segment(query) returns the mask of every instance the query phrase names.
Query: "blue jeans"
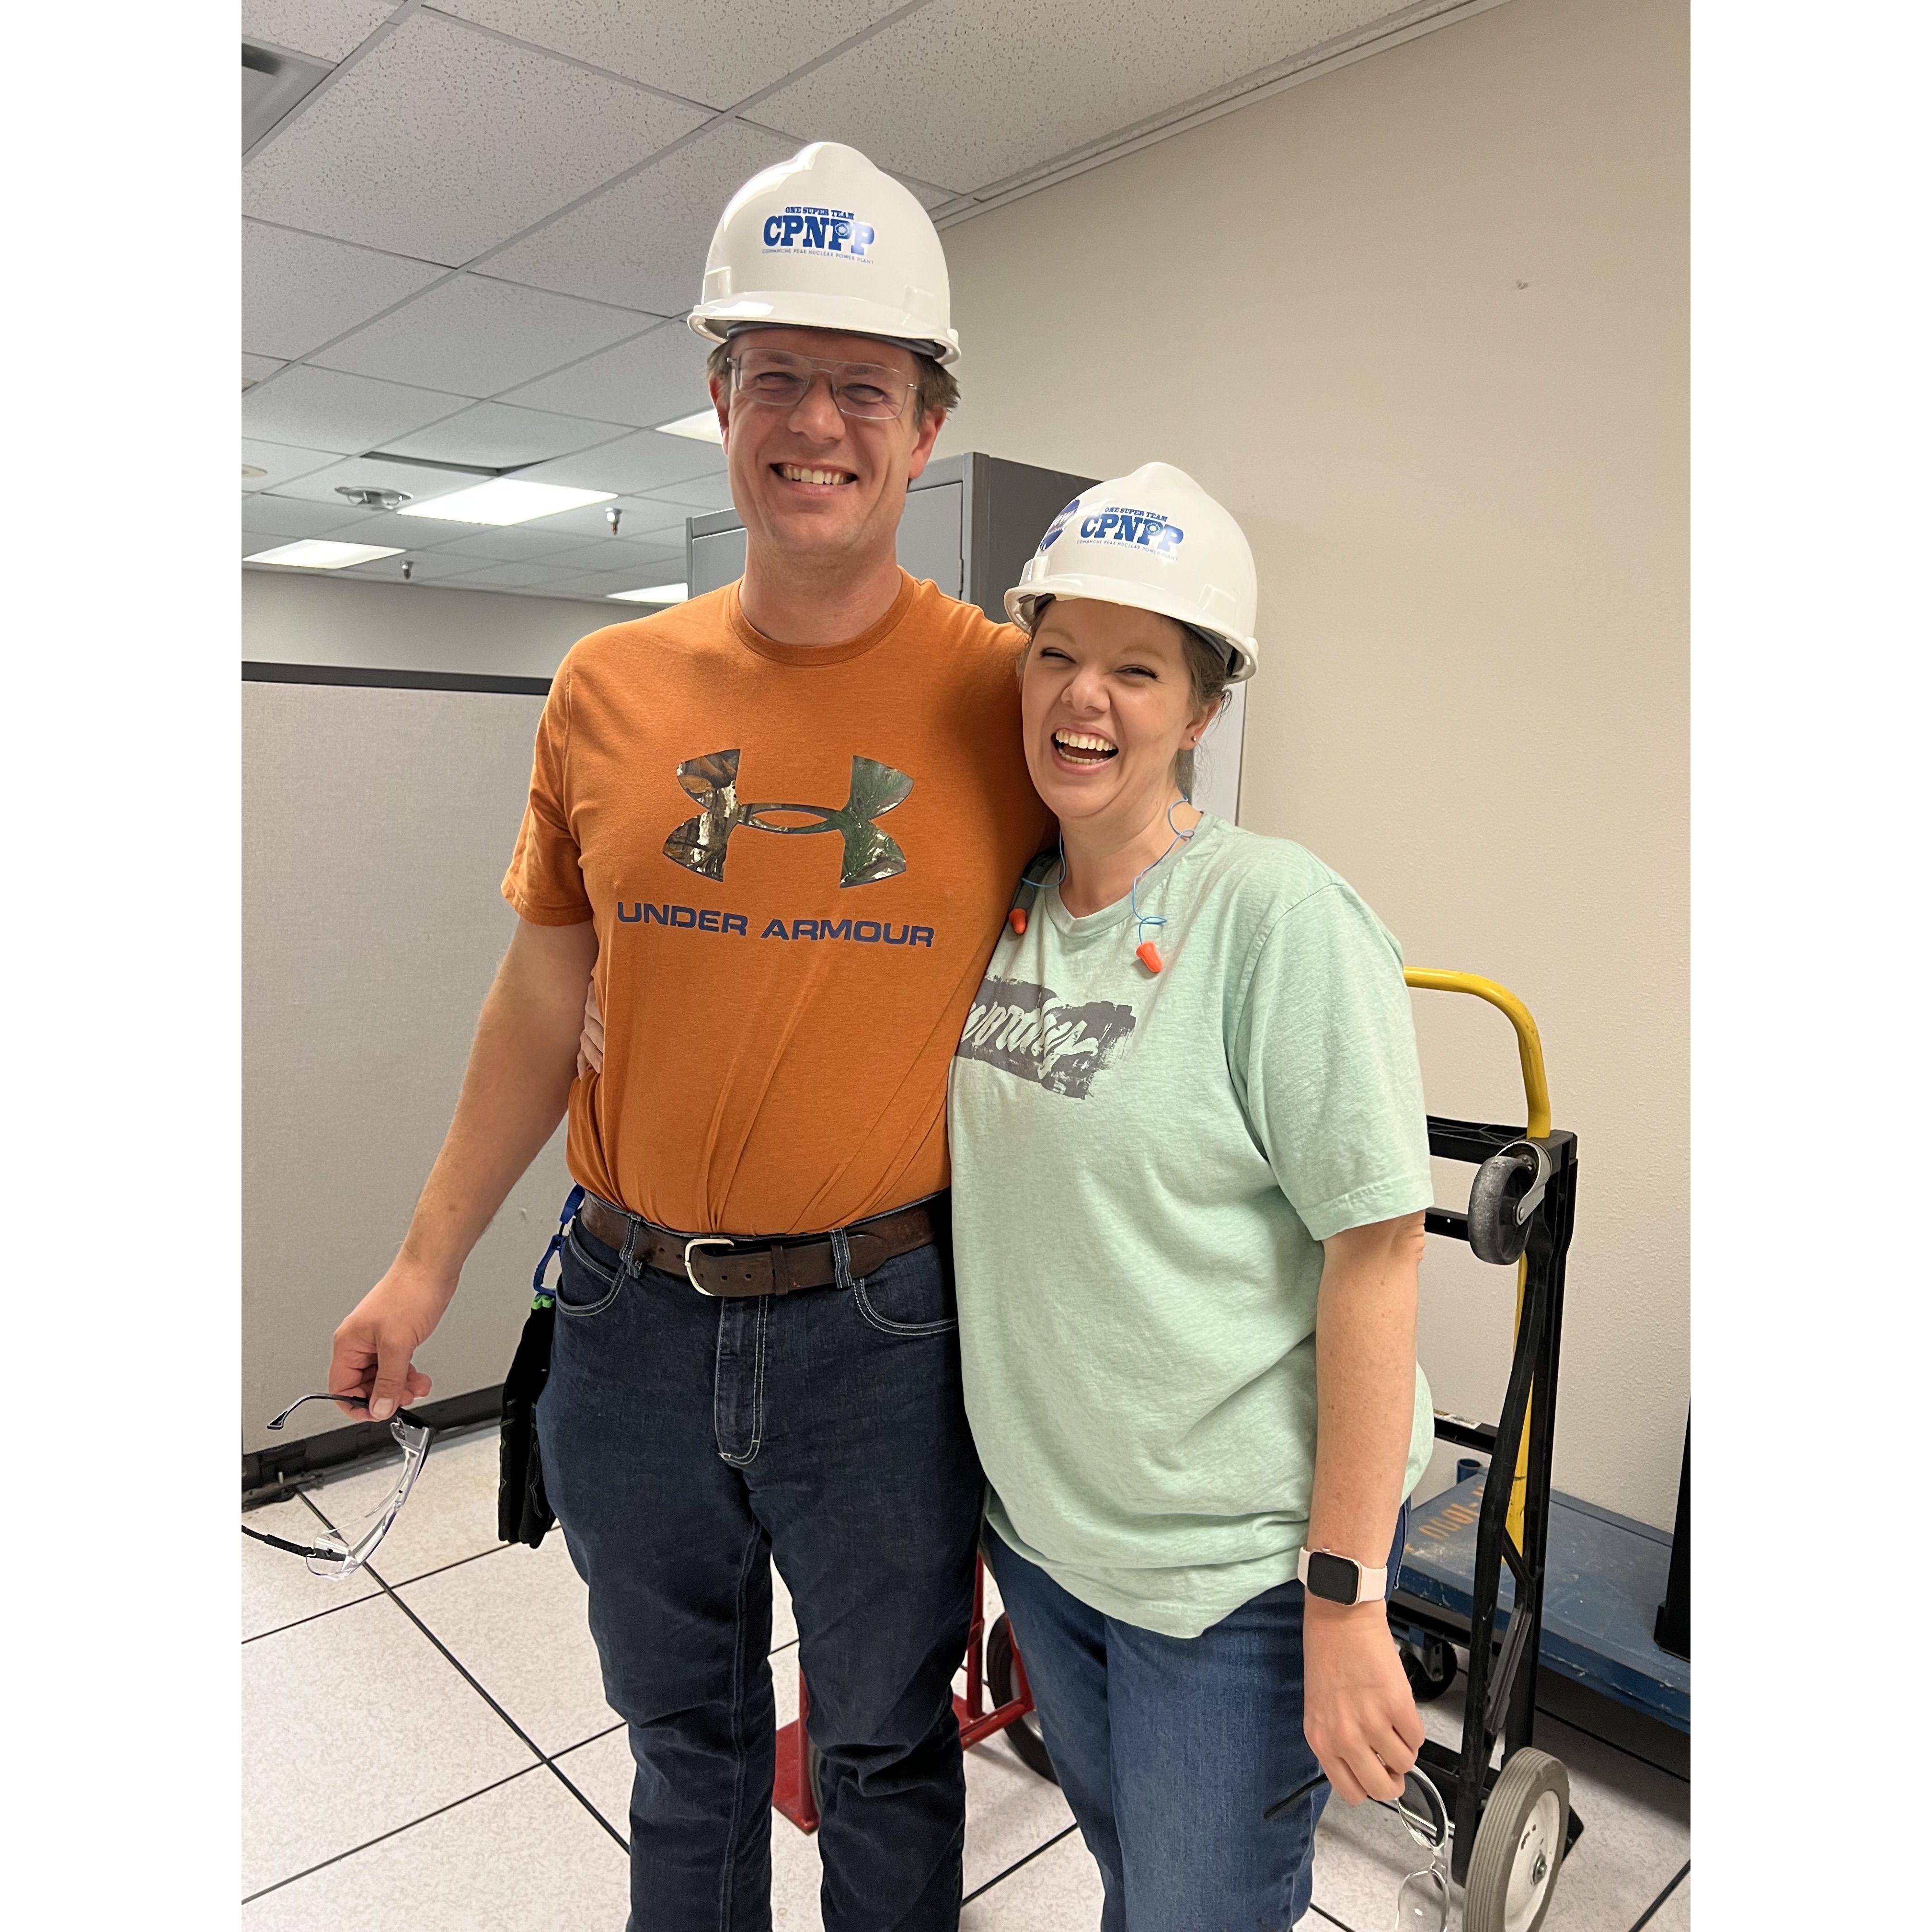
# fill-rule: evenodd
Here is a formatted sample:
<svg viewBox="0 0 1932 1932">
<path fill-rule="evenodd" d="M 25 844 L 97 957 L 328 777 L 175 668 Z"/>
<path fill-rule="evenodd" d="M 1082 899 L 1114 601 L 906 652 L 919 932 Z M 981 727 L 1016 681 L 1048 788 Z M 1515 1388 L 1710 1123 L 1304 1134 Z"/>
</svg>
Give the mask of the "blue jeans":
<svg viewBox="0 0 1932 1932">
<path fill-rule="evenodd" d="M 680 1275 L 624 1269 L 620 1254 L 574 1226 L 564 1246 L 550 1374 L 536 1418 L 548 1492 L 588 1597 L 608 1702 L 626 1721 L 636 1768 L 631 1807 L 632 1932 L 768 1932 L 770 1804 L 775 1758 L 769 1557 L 791 1591 L 821 1772 L 824 1923 L 830 1932 L 952 1932 L 959 1916 L 965 1786 L 950 1684 L 967 1642 L 983 1480 L 964 1414 L 950 1257 L 935 1246 L 896 1258 L 866 1278 L 782 1298 L 710 1300 Z"/>
<path fill-rule="evenodd" d="M 1100 1932 L 1277 1932 L 1298 1922 L 1310 1903 L 1312 1834 L 1328 1790 L 1325 1785 L 1278 1818 L 1264 1821 L 1264 1810 L 1319 1774 L 1303 1732 L 1302 1584 L 1293 1580 L 1258 1594 L 1195 1639 L 1173 1638 L 1107 1616 L 1078 1600 L 988 1528 L 983 1546 L 1022 1653 L 1047 1748 L 1085 1843 L 1101 1868 L 1105 1893 Z M 1398 1520 L 1391 1569 L 1400 1562 L 1406 1506 Z"/>
</svg>

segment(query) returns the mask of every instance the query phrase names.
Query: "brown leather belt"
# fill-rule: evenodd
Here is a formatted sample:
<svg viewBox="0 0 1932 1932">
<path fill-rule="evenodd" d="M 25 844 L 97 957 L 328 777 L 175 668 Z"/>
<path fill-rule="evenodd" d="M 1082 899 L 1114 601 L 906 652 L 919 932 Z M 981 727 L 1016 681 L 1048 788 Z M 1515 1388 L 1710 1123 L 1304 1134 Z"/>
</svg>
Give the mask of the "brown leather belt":
<svg viewBox="0 0 1932 1932">
<path fill-rule="evenodd" d="M 782 1294 L 830 1286 L 838 1279 L 832 1234 L 824 1234 L 782 1238 L 684 1234 L 638 1220 L 630 1258 L 634 1273 L 649 1266 L 673 1274 L 682 1274 L 699 1292 L 710 1296 L 730 1298 Z M 840 1232 L 847 1245 L 850 1277 L 868 1275 L 886 1262 L 940 1239 L 947 1230 L 949 1199 L 942 1194 L 929 1201 L 857 1222 Z M 595 1239 L 622 1255 L 631 1236 L 634 1219 L 586 1192 L 576 1218 Z"/>
</svg>

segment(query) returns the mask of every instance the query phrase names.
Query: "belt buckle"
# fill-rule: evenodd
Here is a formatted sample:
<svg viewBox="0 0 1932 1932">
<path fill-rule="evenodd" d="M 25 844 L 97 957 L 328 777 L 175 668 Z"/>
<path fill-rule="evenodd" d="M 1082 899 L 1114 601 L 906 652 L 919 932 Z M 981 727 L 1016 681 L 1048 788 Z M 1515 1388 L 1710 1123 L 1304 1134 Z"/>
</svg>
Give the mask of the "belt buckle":
<svg viewBox="0 0 1932 1932">
<path fill-rule="evenodd" d="M 695 1276 L 692 1268 L 692 1256 L 694 1250 L 701 1247 L 720 1247 L 728 1250 L 734 1249 L 735 1244 L 730 1238 L 699 1236 L 687 1240 L 684 1251 L 684 1264 L 688 1279 L 695 1290 L 710 1298 L 718 1298 L 713 1292 L 705 1288 Z"/>
</svg>

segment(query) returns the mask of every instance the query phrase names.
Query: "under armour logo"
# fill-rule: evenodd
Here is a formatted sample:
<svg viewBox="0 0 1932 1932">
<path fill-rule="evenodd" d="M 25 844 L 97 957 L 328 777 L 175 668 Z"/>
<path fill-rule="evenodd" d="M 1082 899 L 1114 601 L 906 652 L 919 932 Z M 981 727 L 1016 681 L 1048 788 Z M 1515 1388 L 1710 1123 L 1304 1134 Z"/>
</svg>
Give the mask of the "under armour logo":
<svg viewBox="0 0 1932 1932">
<path fill-rule="evenodd" d="M 840 834 L 844 842 L 841 888 L 882 880 L 906 871 L 904 851 L 873 822 L 903 802 L 913 788 L 914 779 L 886 764 L 854 756 L 848 800 L 838 808 L 786 802 L 743 803 L 736 790 L 740 751 L 731 748 L 685 761 L 676 769 L 679 784 L 700 806 L 699 814 L 680 824 L 664 842 L 664 853 L 676 863 L 712 880 L 723 880 L 730 836 L 740 827 L 784 835 Z M 816 822 L 773 824 L 766 814 L 788 813 Z"/>
</svg>

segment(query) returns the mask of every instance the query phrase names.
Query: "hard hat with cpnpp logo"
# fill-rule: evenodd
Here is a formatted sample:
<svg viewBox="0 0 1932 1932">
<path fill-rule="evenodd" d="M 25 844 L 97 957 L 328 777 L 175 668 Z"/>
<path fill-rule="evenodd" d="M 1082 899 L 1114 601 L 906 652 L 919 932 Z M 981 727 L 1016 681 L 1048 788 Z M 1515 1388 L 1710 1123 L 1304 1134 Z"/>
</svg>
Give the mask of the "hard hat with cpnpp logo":
<svg viewBox="0 0 1932 1932">
<path fill-rule="evenodd" d="M 688 318 L 693 331 L 715 342 L 748 326 L 802 326 L 879 337 L 922 351 L 944 365 L 957 360 L 959 342 L 950 323 L 950 281 L 939 235 L 918 199 L 854 148 L 821 141 L 752 178 L 728 201 L 710 245 L 701 299 Z"/>
<path fill-rule="evenodd" d="M 1050 598 L 1090 599 L 1152 610 L 1212 638 L 1228 652 L 1232 680 L 1252 676 L 1256 665 L 1257 578 L 1250 548 L 1234 518 L 1184 472 L 1164 463 L 1150 463 L 1126 476 L 1099 483 L 1067 505 L 1052 521 L 1004 602 L 1008 616 L 1030 635 L 1040 604 Z"/>
</svg>

